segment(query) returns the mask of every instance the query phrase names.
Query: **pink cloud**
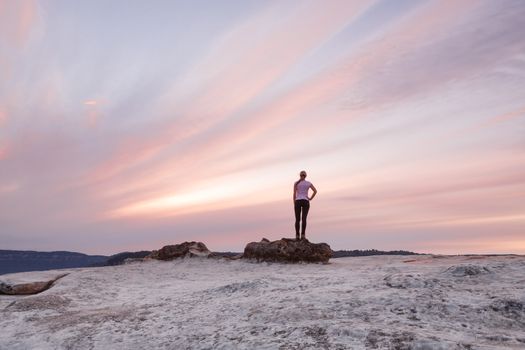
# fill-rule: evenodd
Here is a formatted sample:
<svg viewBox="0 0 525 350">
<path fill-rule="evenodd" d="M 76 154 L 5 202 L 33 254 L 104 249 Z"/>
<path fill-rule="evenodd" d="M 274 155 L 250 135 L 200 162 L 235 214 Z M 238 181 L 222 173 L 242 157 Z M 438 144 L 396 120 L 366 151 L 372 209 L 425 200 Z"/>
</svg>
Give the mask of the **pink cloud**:
<svg viewBox="0 0 525 350">
<path fill-rule="evenodd" d="M 6 110 L 0 106 L 0 127 L 4 126 L 6 124 L 8 117 Z"/>
<path fill-rule="evenodd" d="M 472 10 L 477 3 L 473 2 L 454 3 L 434 2 L 429 6 L 425 6 L 418 14 L 402 21 L 400 25 L 390 32 L 381 40 L 368 43 L 365 47 L 356 54 L 351 55 L 338 64 L 323 71 L 307 81 L 275 99 L 243 118 L 229 129 L 213 138 L 209 139 L 208 144 L 203 147 L 202 154 L 211 149 L 217 150 L 223 147 L 231 147 L 242 144 L 265 131 L 273 128 L 285 122 L 311 114 L 316 108 L 339 98 L 343 92 L 359 87 L 355 85 L 370 72 L 376 71 L 390 57 L 394 57 L 398 51 L 416 50 L 420 44 L 438 28 L 442 28 L 461 19 L 464 14 Z M 338 122 L 347 121 L 351 118 L 355 118 L 364 113 L 366 109 L 358 112 L 338 111 L 331 114 L 330 123 L 312 126 L 312 131 L 316 128 L 333 129 L 338 127 Z"/>
<path fill-rule="evenodd" d="M 335 2 L 320 9 L 311 8 L 319 5 L 313 3 L 306 6 L 282 23 L 277 25 L 262 37 L 255 41 L 251 50 L 235 46 L 240 39 L 250 36 L 260 28 L 249 21 L 236 28 L 228 34 L 226 41 L 222 41 L 219 50 L 234 50 L 239 56 L 235 62 L 231 62 L 195 97 L 188 101 L 186 107 L 177 106 L 172 112 L 182 117 L 173 123 L 165 122 L 145 136 L 129 138 L 121 143 L 110 159 L 86 176 L 82 182 L 87 184 L 111 178 L 147 162 L 179 143 L 189 140 L 232 116 L 233 113 L 249 103 L 280 77 L 299 59 L 322 42 L 333 35 L 362 11 L 371 4 L 367 2 L 355 2 L 351 5 Z M 210 149 L 217 149 L 226 142 L 232 142 L 228 132 L 224 137 L 209 143 L 199 144 L 191 148 L 190 152 L 177 157 L 177 167 L 183 167 L 186 163 L 202 157 Z M 149 183 L 156 184 L 174 169 L 170 164 L 150 165 L 147 171 Z M 130 179 L 129 188 L 134 181 L 137 186 L 144 186 L 147 180 L 143 178 L 135 180 Z M 215 51 L 210 57 L 221 57 Z M 250 130 L 242 132 L 250 135 Z M 311 25 L 312 21 L 317 22 L 315 26 Z M 210 112 L 214 115 L 205 118 Z"/>
<path fill-rule="evenodd" d="M 389 166 L 383 166 L 378 171 L 362 171 L 342 182 L 334 189 L 327 191 L 322 184 L 318 186 L 321 190 L 323 201 L 314 213 L 316 218 L 311 220 L 325 232 L 364 232 L 396 232 L 400 230 L 412 230 L 415 238 L 418 234 L 417 229 L 428 232 L 434 228 L 456 233 L 462 237 L 461 230 L 477 228 L 481 231 L 500 230 L 513 230 L 525 223 L 525 206 L 521 200 L 525 194 L 525 168 L 516 167 L 516 164 L 524 164 L 524 153 L 510 153 L 503 150 L 496 150 L 485 154 L 483 158 L 474 157 L 470 154 L 463 154 L 459 157 L 443 159 L 430 158 L 425 161 L 411 162 Z"/>
<path fill-rule="evenodd" d="M 477 123 L 473 125 L 457 129 L 452 131 L 448 131 L 444 133 L 438 134 L 434 136 L 429 139 L 430 142 L 441 142 L 445 139 L 463 139 L 465 135 L 469 135 L 474 132 L 478 132 L 490 128 L 495 127 L 499 124 L 519 118 L 525 116 L 525 108 L 519 108 L 519 109 L 487 118 L 483 121 Z"/>
<path fill-rule="evenodd" d="M 177 115 L 177 121 L 171 124 L 166 122 L 153 137 L 142 140 L 134 139 L 141 144 L 131 146 L 132 142 L 123 141 L 132 147 L 126 150 L 126 146 L 119 147 L 120 152 L 94 173 L 116 174 L 126 169 L 149 159 L 169 147 L 209 129 L 230 117 L 249 103 L 290 69 L 299 59 L 336 33 L 363 10 L 371 5 L 368 1 L 349 3 L 343 2 L 332 2 L 328 5 L 312 3 L 303 6 L 284 21 L 276 24 L 266 33 L 254 40 L 250 49 L 236 46 L 239 41 L 244 42 L 260 29 L 260 21 L 269 21 L 276 14 L 272 12 L 265 12 L 253 21 L 247 21 L 229 32 L 209 57 L 198 63 L 197 67 L 213 64 L 212 60 L 225 54 L 230 57 L 233 50 L 236 59 L 230 62 L 209 81 L 200 92 L 181 106 L 170 107 L 170 103 L 161 113 Z M 128 157 L 124 154 L 136 155 L 135 148 L 145 150 L 140 157 Z M 109 173 L 105 172 L 108 168 L 114 170 Z M 101 178 L 95 174 L 92 178 Z"/>
<path fill-rule="evenodd" d="M 19 48 L 23 47 L 27 42 L 31 36 L 35 27 L 38 22 L 38 3 L 33 0 L 27 0 L 23 1 L 4 1 L 0 2 L 0 38 L 2 38 L 5 43 L 8 43 L 14 47 Z"/>
<path fill-rule="evenodd" d="M 107 100 L 103 98 L 98 98 L 100 99 L 95 99 L 85 100 L 83 103 L 86 113 L 86 117 L 87 123 L 89 128 L 95 128 L 98 124 L 103 114 L 103 108 L 107 101 Z"/>
<path fill-rule="evenodd" d="M 248 160 L 253 158 L 251 148 L 246 147 L 249 141 L 279 125 L 295 120 L 301 125 L 301 135 L 317 135 L 324 133 L 328 135 L 341 127 L 341 122 L 347 124 L 373 112 L 378 115 L 378 108 L 387 102 L 391 102 L 403 95 L 398 89 L 392 91 L 379 87 L 376 91 L 385 92 L 384 96 L 373 93 L 374 100 L 358 109 L 329 111 L 318 108 L 337 101 L 343 91 L 354 91 L 358 95 L 361 88 L 361 82 L 366 81 L 375 72 L 380 72 L 386 61 L 402 63 L 403 60 L 397 58 L 400 53 L 407 55 L 425 51 L 425 44 L 434 40 L 443 40 L 452 34 L 447 32 L 447 28 L 459 26 L 478 10 L 479 3 L 474 1 L 457 3 L 434 2 L 424 6 L 415 14 L 402 20 L 379 40 L 371 41 L 356 53 L 344 59 L 340 64 L 328 69 L 286 94 L 281 96 L 240 122 L 218 137 L 209 141 L 209 149 L 219 150 L 226 147 L 225 154 L 235 154 L 237 160 L 244 154 Z M 427 78 L 417 82 L 417 91 L 407 91 L 405 97 L 423 91 L 428 87 L 434 89 L 442 83 L 447 83 L 449 75 L 437 74 L 433 75 L 427 71 Z M 351 138 L 346 142 L 322 147 L 323 151 L 340 149 L 353 144 L 357 141 Z M 263 149 L 272 147 L 272 137 L 258 137 L 257 147 Z M 283 138 L 278 146 L 285 151 L 287 146 L 297 142 L 294 137 Z M 472 71 L 472 63 L 467 69 L 451 70 L 456 79 Z M 308 120 L 317 120 L 321 113 L 325 122 L 308 124 Z M 506 117 L 517 117 L 516 113 Z M 260 164 L 258 159 L 251 163 Z M 407 69 L 401 69 L 406 75 Z"/>
<path fill-rule="evenodd" d="M 404 242 L 405 249 L 410 249 L 422 252 L 429 252 L 441 254 L 513 254 L 523 254 L 525 251 L 525 240 L 522 239 L 522 234 L 515 228 L 500 226 L 496 228 L 492 226 L 481 232 L 479 228 L 475 228 L 471 231 L 467 231 L 465 227 L 460 227 L 461 233 L 456 231 L 453 238 L 448 237 L 444 238 L 437 234 L 424 240 L 415 236 L 408 242 Z M 499 232 L 514 232 L 514 234 L 502 234 Z"/>
<path fill-rule="evenodd" d="M 0 143 L 0 160 L 4 160 L 5 159 L 9 156 L 8 147 L 7 143 L 5 141 L 4 143 Z"/>
<path fill-rule="evenodd" d="M 517 118 L 521 117 L 525 117 L 525 107 L 524 107 L 517 110 L 506 113 L 492 117 L 486 121 L 476 127 L 477 128 L 483 128 L 492 126 L 495 124 L 504 122 Z"/>
</svg>

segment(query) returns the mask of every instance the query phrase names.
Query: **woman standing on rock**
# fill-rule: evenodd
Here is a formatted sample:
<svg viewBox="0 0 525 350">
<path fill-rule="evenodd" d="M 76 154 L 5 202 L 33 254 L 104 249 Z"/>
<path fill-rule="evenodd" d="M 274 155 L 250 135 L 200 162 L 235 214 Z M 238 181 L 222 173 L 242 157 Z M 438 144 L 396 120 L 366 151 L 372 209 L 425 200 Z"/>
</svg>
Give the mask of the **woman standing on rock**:
<svg viewBox="0 0 525 350">
<path fill-rule="evenodd" d="M 296 240 L 305 239 L 305 233 L 307 222 L 307 217 L 309 210 L 310 206 L 310 202 L 316 195 L 317 191 L 311 182 L 307 181 L 306 180 L 307 173 L 304 170 L 300 172 L 300 179 L 294 183 L 293 193 L 293 197 L 295 214 L 295 222 Z M 301 211 L 302 215 L 301 238 L 299 235 L 299 229 L 301 218 Z M 310 188 L 314 191 L 311 197 L 308 197 L 308 192 Z"/>
</svg>

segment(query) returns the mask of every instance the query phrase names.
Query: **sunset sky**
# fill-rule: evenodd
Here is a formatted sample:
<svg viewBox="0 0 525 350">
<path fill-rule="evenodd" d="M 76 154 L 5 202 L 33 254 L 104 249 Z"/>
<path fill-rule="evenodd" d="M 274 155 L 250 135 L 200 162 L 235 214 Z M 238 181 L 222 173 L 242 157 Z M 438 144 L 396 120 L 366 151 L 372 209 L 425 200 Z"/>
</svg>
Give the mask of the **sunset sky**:
<svg viewBox="0 0 525 350">
<path fill-rule="evenodd" d="M 458 0 L 454 1 L 337 1 L 239 1 L 0 0 L 0 249 L 67 250 L 106 255 L 127 250 L 148 250 L 185 241 L 202 241 L 213 251 L 242 251 L 247 242 L 295 236 L 291 187 L 302 169 L 319 192 L 311 204 L 306 236 L 313 242 L 327 242 L 334 249 L 401 249 L 433 253 L 525 253 L 525 1 Z"/>
</svg>

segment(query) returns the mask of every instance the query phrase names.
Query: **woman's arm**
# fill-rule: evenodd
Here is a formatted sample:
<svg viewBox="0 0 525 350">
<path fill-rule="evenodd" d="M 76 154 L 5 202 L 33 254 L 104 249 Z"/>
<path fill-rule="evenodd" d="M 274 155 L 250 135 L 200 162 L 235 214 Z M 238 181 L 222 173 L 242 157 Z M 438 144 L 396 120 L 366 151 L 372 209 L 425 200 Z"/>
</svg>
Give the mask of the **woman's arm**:
<svg viewBox="0 0 525 350">
<path fill-rule="evenodd" d="M 294 203 L 296 199 L 296 193 L 297 185 L 298 184 L 294 183 L 293 190 L 293 199 Z"/>
<path fill-rule="evenodd" d="M 311 197 L 310 196 L 309 200 L 312 200 L 315 196 L 317 192 L 317 191 L 313 184 L 311 184 L 310 187 L 313 191 L 313 193 Z"/>
</svg>

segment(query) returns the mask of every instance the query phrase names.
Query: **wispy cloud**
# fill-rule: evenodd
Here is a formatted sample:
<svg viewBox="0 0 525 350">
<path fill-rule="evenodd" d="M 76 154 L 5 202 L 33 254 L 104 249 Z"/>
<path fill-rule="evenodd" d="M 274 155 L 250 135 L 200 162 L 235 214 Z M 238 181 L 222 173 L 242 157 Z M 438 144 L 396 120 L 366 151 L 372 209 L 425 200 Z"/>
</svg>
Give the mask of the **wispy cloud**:
<svg viewBox="0 0 525 350">
<path fill-rule="evenodd" d="M 0 3 L 0 72 L 4 78 L 0 83 L 0 218 L 11 234 L 0 235 L 15 246 L 14 233 L 39 243 L 37 231 L 55 241 L 59 236 L 69 249 L 84 249 L 85 240 L 63 239 L 75 226 L 98 237 L 109 236 L 115 251 L 125 236 L 133 247 L 180 238 L 210 241 L 225 249 L 264 233 L 269 238 L 279 238 L 291 230 L 290 189 L 299 169 L 307 169 L 320 192 L 311 212 L 311 233 L 343 249 L 355 243 L 380 248 L 394 245 L 396 234 L 407 247 L 438 250 L 455 240 L 480 251 L 493 241 L 490 231 L 507 232 L 510 241 L 523 221 L 520 197 L 525 189 L 523 161 L 525 146 L 520 130 L 523 120 L 525 42 L 520 30 L 525 7 L 521 1 L 506 0 L 501 2 L 460 1 L 403 2 L 396 10 L 386 1 L 277 2 L 233 3 L 221 9 L 210 3 L 211 17 L 190 3 L 159 3 L 151 8 L 153 16 L 145 16 L 138 3 L 117 14 L 117 6 L 94 12 L 97 2 L 80 4 L 80 10 L 65 3 L 23 1 Z M 427 238 L 439 230 L 448 239 L 441 241 Z M 475 229 L 483 234 L 483 245 L 472 237 Z M 85 249 L 93 251 L 101 248 L 95 243 Z M 525 251 L 518 243 L 513 251 Z"/>
<path fill-rule="evenodd" d="M 28 0 L 17 2 L 5 1 L 0 4 L 0 32 L 0 36 L 5 44 L 11 45 L 12 48 L 19 49 L 26 44 L 39 21 L 39 10 L 37 1 Z"/>
</svg>

